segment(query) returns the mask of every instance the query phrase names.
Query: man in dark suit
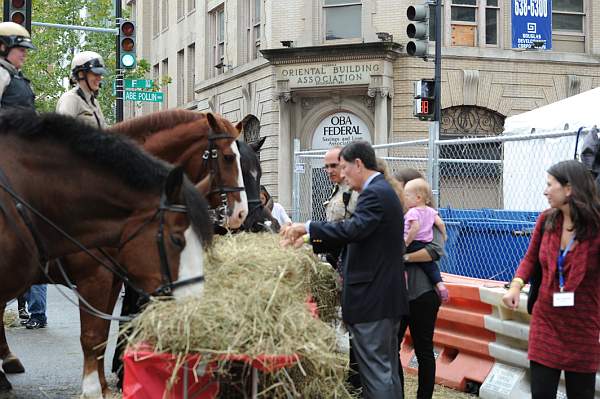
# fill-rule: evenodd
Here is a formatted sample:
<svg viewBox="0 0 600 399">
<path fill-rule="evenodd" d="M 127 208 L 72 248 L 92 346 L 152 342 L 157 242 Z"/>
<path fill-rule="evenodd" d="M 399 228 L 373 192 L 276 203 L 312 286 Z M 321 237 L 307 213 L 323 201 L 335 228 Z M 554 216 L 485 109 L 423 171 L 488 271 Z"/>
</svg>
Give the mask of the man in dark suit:
<svg viewBox="0 0 600 399">
<path fill-rule="evenodd" d="M 342 173 L 349 186 L 360 193 L 355 211 L 350 218 L 337 222 L 308 222 L 304 224 L 296 223 L 283 232 L 286 241 L 299 245 L 304 242 L 310 242 L 317 253 L 325 252 L 332 246 L 346 246 L 343 255 L 342 315 L 353 340 L 353 346 L 357 356 L 364 397 L 376 399 L 401 399 L 403 395 L 398 373 L 399 361 L 397 335 L 401 318 L 408 313 L 407 291 L 404 276 L 403 254 L 405 249 L 403 237 L 403 210 L 397 194 L 377 169 L 375 153 L 371 145 L 363 141 L 355 141 L 343 148 L 340 154 Z"/>
</svg>

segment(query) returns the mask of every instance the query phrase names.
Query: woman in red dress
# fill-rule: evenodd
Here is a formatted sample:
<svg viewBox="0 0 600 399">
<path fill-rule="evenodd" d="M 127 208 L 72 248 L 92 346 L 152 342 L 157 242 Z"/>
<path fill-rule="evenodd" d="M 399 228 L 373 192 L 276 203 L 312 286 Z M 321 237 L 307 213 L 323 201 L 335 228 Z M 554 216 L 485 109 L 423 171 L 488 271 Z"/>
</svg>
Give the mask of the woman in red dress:
<svg viewBox="0 0 600 399">
<path fill-rule="evenodd" d="M 533 308 L 530 328 L 528 355 L 530 361 L 532 398 L 555 398 L 561 371 L 565 371 L 567 397 L 573 399 L 593 399 L 595 392 L 595 380 L 600 362 L 600 195 L 591 174 L 578 161 L 565 161 L 553 165 L 548 171 L 547 186 L 544 192 L 551 208 L 542 213 L 538 219 L 528 250 L 517 271 L 508 292 L 502 299 L 509 308 L 516 309 L 519 303 L 520 291 L 539 261 L 543 275 L 538 298 Z"/>
</svg>

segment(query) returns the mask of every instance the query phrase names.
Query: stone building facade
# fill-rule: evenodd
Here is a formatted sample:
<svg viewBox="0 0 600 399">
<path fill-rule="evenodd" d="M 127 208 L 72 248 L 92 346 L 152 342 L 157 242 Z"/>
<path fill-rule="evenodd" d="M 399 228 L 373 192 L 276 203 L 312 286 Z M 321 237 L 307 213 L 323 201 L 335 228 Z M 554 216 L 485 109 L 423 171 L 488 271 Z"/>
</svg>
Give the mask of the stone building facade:
<svg viewBox="0 0 600 399">
<path fill-rule="evenodd" d="M 427 137 L 428 124 L 413 117 L 413 81 L 433 77 L 433 62 L 407 56 L 404 50 L 406 42 L 406 8 L 416 2 L 405 0 L 131 0 L 132 14 L 137 22 L 138 56 L 151 62 L 151 78 L 171 77 L 164 89 L 166 102 L 161 105 L 144 105 L 135 112 L 147 112 L 168 107 L 181 107 L 204 112 L 218 112 L 235 122 L 250 113 L 261 121 L 260 136 L 267 137 L 261 157 L 264 171 L 263 181 L 286 208 L 291 207 L 294 142 L 301 149 L 324 148 L 335 143 L 335 134 L 366 138 L 376 144 Z M 501 133 L 505 117 L 524 112 L 600 85 L 600 2 L 592 0 L 553 1 L 553 51 L 511 50 L 511 0 L 446 0 L 443 5 L 442 138 Z"/>
</svg>

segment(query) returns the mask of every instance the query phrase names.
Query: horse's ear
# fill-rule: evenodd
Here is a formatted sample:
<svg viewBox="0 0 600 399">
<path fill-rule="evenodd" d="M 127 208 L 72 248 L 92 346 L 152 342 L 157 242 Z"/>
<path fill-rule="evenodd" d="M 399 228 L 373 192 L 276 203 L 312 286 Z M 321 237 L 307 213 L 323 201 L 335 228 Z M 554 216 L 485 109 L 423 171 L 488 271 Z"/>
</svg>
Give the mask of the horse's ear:
<svg viewBox="0 0 600 399">
<path fill-rule="evenodd" d="M 206 114 L 209 125 L 214 132 L 220 132 L 221 130 L 221 128 L 220 128 L 216 118 L 212 113 L 208 113 Z"/>
<path fill-rule="evenodd" d="M 238 122 L 235 127 L 240 133 L 246 129 L 247 124 L 251 121 L 256 120 L 254 119 L 258 120 L 254 115 L 250 114 L 248 114 L 241 120 L 243 121 Z"/>
<path fill-rule="evenodd" d="M 166 179 L 164 191 L 164 194 L 169 204 L 178 203 L 180 198 L 182 183 L 183 185 L 184 172 L 183 167 L 179 166 L 175 166 L 169 173 Z"/>
<path fill-rule="evenodd" d="M 265 142 L 267 137 L 266 136 L 261 138 L 257 141 L 250 143 L 250 145 L 254 152 L 259 153 L 262 147 Z"/>
</svg>

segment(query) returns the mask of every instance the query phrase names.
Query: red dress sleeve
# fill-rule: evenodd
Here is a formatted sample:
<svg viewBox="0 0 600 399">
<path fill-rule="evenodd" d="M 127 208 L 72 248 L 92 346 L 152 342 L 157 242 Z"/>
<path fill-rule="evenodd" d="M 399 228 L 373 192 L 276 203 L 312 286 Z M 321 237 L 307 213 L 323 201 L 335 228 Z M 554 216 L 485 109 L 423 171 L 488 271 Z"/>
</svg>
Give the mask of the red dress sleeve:
<svg viewBox="0 0 600 399">
<path fill-rule="evenodd" d="M 527 283 L 533 271 L 534 267 L 539 261 L 539 255 L 542 238 L 542 226 L 545 221 L 545 216 L 546 212 L 544 212 L 538 217 L 528 249 L 524 257 L 521 261 L 514 277 L 520 278 Z"/>
</svg>

